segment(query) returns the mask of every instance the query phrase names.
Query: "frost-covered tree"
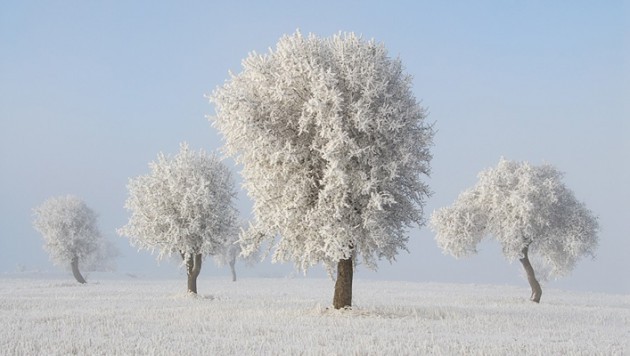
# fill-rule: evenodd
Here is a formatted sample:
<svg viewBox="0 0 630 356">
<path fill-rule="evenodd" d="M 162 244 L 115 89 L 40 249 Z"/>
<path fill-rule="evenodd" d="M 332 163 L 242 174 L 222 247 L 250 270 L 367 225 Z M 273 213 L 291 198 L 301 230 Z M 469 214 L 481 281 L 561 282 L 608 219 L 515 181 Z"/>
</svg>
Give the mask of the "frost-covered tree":
<svg viewBox="0 0 630 356">
<path fill-rule="evenodd" d="M 533 166 L 525 162 L 514 162 L 501 159 L 497 167 L 480 172 L 478 183 L 472 188 L 461 193 L 452 206 L 437 210 L 431 217 L 431 226 L 437 233 L 436 239 L 439 246 L 445 251 L 456 257 L 476 253 L 476 246 L 484 237 L 489 235 L 497 239 L 501 245 L 505 257 L 510 261 L 519 259 L 525 270 L 532 292 L 531 301 L 540 302 L 542 291 L 529 258 L 535 256 L 546 265 L 551 276 L 560 277 L 570 272 L 579 258 L 586 255 L 593 256 L 597 246 L 599 225 L 596 216 L 574 197 L 574 193 L 562 183 L 562 173 L 550 165 Z"/>
<path fill-rule="evenodd" d="M 221 267 L 229 265 L 233 281 L 236 281 L 237 277 L 235 267 L 237 259 L 243 260 L 246 264 L 251 266 L 258 260 L 259 256 L 258 251 L 251 252 L 246 256 L 242 256 L 242 249 L 239 238 L 239 230 L 235 230 L 230 239 L 228 239 L 222 249 L 216 254 L 213 257 L 216 264 Z M 246 226 L 242 221 L 241 226 Z"/>
<path fill-rule="evenodd" d="M 214 261 L 218 266 L 222 267 L 226 265 L 229 265 L 231 271 L 232 279 L 234 282 L 237 280 L 236 269 L 235 267 L 237 258 L 240 254 L 242 250 L 239 243 L 237 242 L 238 236 L 235 237 L 237 238 L 228 240 L 221 251 L 213 256 Z"/>
<path fill-rule="evenodd" d="M 406 230 L 413 224 L 424 225 L 423 207 L 430 190 L 421 178 L 429 173 L 433 128 L 425 122 L 425 112 L 412 93 L 410 76 L 405 74 L 400 60 L 391 58 L 382 44 L 364 40 L 351 33 L 322 38 L 311 35 L 304 37 L 299 32 L 281 38 L 274 49 L 263 55 L 252 53 L 242 62 L 243 70 L 217 89 L 210 98 L 215 105 L 217 114 L 211 119 L 225 137 L 226 149 L 243 167 L 244 184 L 254 202 L 255 221 L 243 238 L 244 254 L 255 250 L 266 240 L 273 240 L 279 235 L 272 261 L 293 261 L 303 270 L 320 263 L 325 264 L 331 274 L 337 273 L 333 304 L 336 309 L 351 306 L 353 270 L 359 256 L 369 268 L 376 268 L 378 259 L 394 260 L 399 250 L 406 250 Z"/>
<path fill-rule="evenodd" d="M 127 225 L 117 230 L 120 235 L 129 237 L 132 246 L 158 252 L 158 260 L 176 253 L 181 256 L 186 267 L 188 276 L 188 292 L 197 293 L 197 280 L 204 256 L 218 254 L 233 232 L 237 217 L 237 211 L 233 204 L 235 195 L 234 184 L 230 171 L 216 156 L 203 151 L 193 152 L 183 143 L 178 154 L 172 157 L 159 153 L 157 161 L 149 163 L 151 173 L 130 179 L 128 184 L 129 196 L 124 206 L 132 213 Z"/>
<path fill-rule="evenodd" d="M 115 249 L 102 236 L 97 225 L 97 214 L 80 199 L 73 195 L 50 198 L 34 209 L 34 219 L 33 226 L 44 238 L 44 248 L 49 254 L 52 261 L 57 265 L 70 267 L 76 280 L 82 284 L 86 282 L 79 269 L 79 263 L 88 270 L 93 270 L 103 266 L 115 256 Z"/>
</svg>

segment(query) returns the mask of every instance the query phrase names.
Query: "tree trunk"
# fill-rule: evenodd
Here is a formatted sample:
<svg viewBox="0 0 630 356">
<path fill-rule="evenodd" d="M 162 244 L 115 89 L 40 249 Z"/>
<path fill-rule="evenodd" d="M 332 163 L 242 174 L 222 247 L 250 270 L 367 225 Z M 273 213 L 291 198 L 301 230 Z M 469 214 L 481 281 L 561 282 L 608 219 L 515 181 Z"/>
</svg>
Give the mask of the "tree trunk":
<svg viewBox="0 0 630 356">
<path fill-rule="evenodd" d="M 534 302 L 539 303 L 542 294 L 542 290 L 540 285 L 535 276 L 534 270 L 529 260 L 528 255 L 528 249 L 527 247 L 523 249 L 523 256 L 520 260 L 526 272 L 528 281 L 532 290 L 532 294 L 530 299 Z"/>
<path fill-rule="evenodd" d="M 202 254 L 196 254 L 194 255 L 190 255 L 186 256 L 186 263 L 188 278 L 188 292 L 191 293 L 197 294 L 197 278 L 200 273 L 202 262 Z"/>
<path fill-rule="evenodd" d="M 236 258 L 233 259 L 229 261 L 229 265 L 231 270 L 232 277 L 232 281 L 235 282 L 237 279 L 235 267 Z"/>
<path fill-rule="evenodd" d="M 75 278 L 79 283 L 84 284 L 86 283 L 86 281 L 81 274 L 78 267 L 78 258 L 76 257 L 74 258 L 73 258 L 71 262 L 71 266 L 72 272 Z"/>
<path fill-rule="evenodd" d="M 352 306 L 352 293 L 353 271 L 353 262 L 351 257 L 347 259 L 343 259 L 338 262 L 337 273 L 333 302 L 333 307 L 336 309 L 340 309 Z"/>
</svg>

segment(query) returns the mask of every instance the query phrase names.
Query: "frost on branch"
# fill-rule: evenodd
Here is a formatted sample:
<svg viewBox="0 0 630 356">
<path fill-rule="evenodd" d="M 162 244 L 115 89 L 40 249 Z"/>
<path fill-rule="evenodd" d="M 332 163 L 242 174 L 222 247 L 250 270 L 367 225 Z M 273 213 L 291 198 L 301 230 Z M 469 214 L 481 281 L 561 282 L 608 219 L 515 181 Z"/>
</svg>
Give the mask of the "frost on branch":
<svg viewBox="0 0 630 356">
<path fill-rule="evenodd" d="M 34 209 L 34 217 L 33 226 L 44 238 L 44 248 L 48 252 L 52 262 L 59 266 L 70 267 L 72 263 L 80 264 L 84 270 L 100 270 L 113 268 L 112 261 L 117 252 L 113 245 L 102 236 L 97 225 L 97 214 L 80 199 L 73 195 L 50 198 Z"/>
<path fill-rule="evenodd" d="M 214 255 L 220 251 L 233 232 L 238 212 L 232 204 L 235 196 L 234 185 L 230 171 L 216 156 L 207 154 L 203 151 L 192 152 L 185 143 L 180 146 L 180 152 L 172 158 L 160 153 L 156 162 L 149 163 L 151 173 L 130 179 L 128 184 L 129 196 L 124 206 L 132 213 L 127 225 L 118 230 L 119 234 L 129 237 L 131 244 L 139 248 L 158 252 L 158 259 L 174 253 L 183 257 L 199 255 Z"/>
<path fill-rule="evenodd" d="M 576 199 L 572 191 L 563 184 L 561 173 L 550 165 L 532 166 L 526 162 L 513 162 L 502 159 L 496 168 L 489 169 L 480 173 L 477 185 L 461 194 L 452 206 L 438 210 L 432 215 L 431 226 L 437 232 L 436 239 L 439 246 L 445 251 L 457 257 L 476 252 L 475 248 L 484 236 L 490 235 L 497 239 L 501 244 L 505 257 L 511 261 L 524 258 L 524 251 L 535 257 L 534 261 L 541 261 L 549 271 L 549 275 L 557 277 L 565 275 L 571 271 L 579 258 L 586 255 L 592 256 L 597 246 L 599 225 L 595 216 L 584 204 Z"/>
<path fill-rule="evenodd" d="M 303 269 L 322 262 L 332 269 L 338 261 L 361 255 L 367 266 L 374 268 L 379 258 L 393 260 L 400 249 L 406 250 L 406 230 L 413 224 L 424 225 L 423 207 L 430 190 L 421 178 L 428 175 L 433 131 L 425 121 L 425 112 L 411 92 L 411 78 L 404 73 L 400 60 L 390 58 L 382 44 L 364 40 L 352 34 L 340 34 L 329 38 L 305 37 L 298 33 L 280 38 L 276 48 L 263 55 L 252 53 L 242 63 L 242 72 L 233 76 L 210 96 L 218 114 L 210 120 L 224 134 L 226 151 L 242 164 L 245 187 L 253 199 L 256 221 L 243 237 L 244 253 L 255 251 L 264 242 L 279 236 L 273 259 L 277 261 L 292 260 Z"/>
</svg>

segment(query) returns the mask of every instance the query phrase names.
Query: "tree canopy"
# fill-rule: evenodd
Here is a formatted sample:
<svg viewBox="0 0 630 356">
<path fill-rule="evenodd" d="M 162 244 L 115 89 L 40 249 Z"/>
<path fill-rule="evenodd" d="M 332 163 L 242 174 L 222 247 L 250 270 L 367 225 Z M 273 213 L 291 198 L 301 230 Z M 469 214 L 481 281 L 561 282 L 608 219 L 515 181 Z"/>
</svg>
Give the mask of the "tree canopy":
<svg viewBox="0 0 630 356">
<path fill-rule="evenodd" d="M 211 255 L 219 252 L 233 233 L 238 213 L 233 204 L 235 195 L 234 184 L 230 171 L 216 156 L 203 151 L 195 152 L 190 150 L 187 144 L 182 143 L 178 154 L 172 157 L 160 153 L 156 161 L 149 163 L 151 173 L 130 179 L 128 184 L 129 196 L 124 206 L 132 213 L 128 223 L 118 230 L 119 234 L 129 237 L 131 244 L 137 247 L 158 252 L 158 259 L 174 253 L 182 256 Z"/>
<path fill-rule="evenodd" d="M 562 276 L 571 271 L 578 259 L 586 255 L 593 255 L 597 246 L 599 226 L 597 219 L 584 203 L 578 201 L 571 190 L 562 182 L 563 174 L 550 165 L 533 166 L 526 162 L 515 162 L 501 159 L 497 167 L 488 169 L 480 173 L 478 183 L 473 187 L 463 192 L 451 206 L 437 210 L 432 216 L 431 221 L 432 228 L 437 232 L 436 239 L 439 246 L 446 252 L 458 257 L 476 252 L 476 246 L 485 236 L 492 236 L 501 244 L 505 257 L 511 261 L 525 257 L 528 253 L 536 255 L 549 269 L 550 276 Z"/>
<path fill-rule="evenodd" d="M 50 198 L 34 209 L 34 217 L 33 226 L 41 234 L 45 241 L 44 246 L 54 264 L 66 267 L 72 267 L 76 278 L 82 283 L 86 283 L 78 270 L 79 263 L 88 270 L 107 269 L 111 267 L 111 261 L 117 253 L 114 247 L 102 237 L 97 225 L 97 214 L 79 198 L 71 195 Z"/>
<path fill-rule="evenodd" d="M 400 250 L 406 250 L 406 229 L 414 224 L 423 225 L 423 205 L 430 192 L 422 178 L 429 174 L 433 128 L 425 122 L 426 113 L 412 93 L 410 76 L 405 74 L 400 60 L 391 58 L 382 44 L 365 40 L 351 33 L 322 38 L 312 35 L 304 36 L 298 32 L 281 38 L 274 49 L 263 55 L 252 53 L 242 62 L 242 72 L 233 76 L 210 97 L 216 108 L 216 116 L 210 118 L 225 137 L 225 150 L 241 164 L 246 188 L 254 203 L 255 220 L 248 233 L 243 236 L 244 252 L 255 251 L 262 242 L 279 236 L 273 261 L 293 260 L 302 270 L 321 262 L 332 270 L 338 261 L 361 255 L 366 266 L 374 268 L 379 258 L 393 259 Z"/>
</svg>

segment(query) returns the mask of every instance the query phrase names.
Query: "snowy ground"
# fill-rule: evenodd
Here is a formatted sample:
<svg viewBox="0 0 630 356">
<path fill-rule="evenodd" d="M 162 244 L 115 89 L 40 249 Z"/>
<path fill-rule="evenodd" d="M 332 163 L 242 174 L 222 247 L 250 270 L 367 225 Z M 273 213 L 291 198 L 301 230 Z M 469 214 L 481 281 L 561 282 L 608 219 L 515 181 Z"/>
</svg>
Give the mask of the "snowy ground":
<svg viewBox="0 0 630 356">
<path fill-rule="evenodd" d="M 245 279 L 234 283 L 224 278 L 199 278 L 200 297 L 186 297 L 184 277 L 178 280 L 135 279 L 123 276 L 93 276 L 88 285 L 78 285 L 70 279 L 20 278 L 6 276 L 0 278 L 0 353 L 9 355 L 94 354 L 240 355 L 251 354 L 329 355 L 508 354 L 549 355 L 553 354 L 614 355 L 630 354 L 630 295 L 615 295 L 576 293 L 545 289 L 540 306 L 528 301 L 529 289 L 517 287 L 370 281 L 355 281 L 354 296 L 355 308 L 350 311 L 329 310 L 333 284 L 330 280 L 308 279 Z"/>
</svg>

